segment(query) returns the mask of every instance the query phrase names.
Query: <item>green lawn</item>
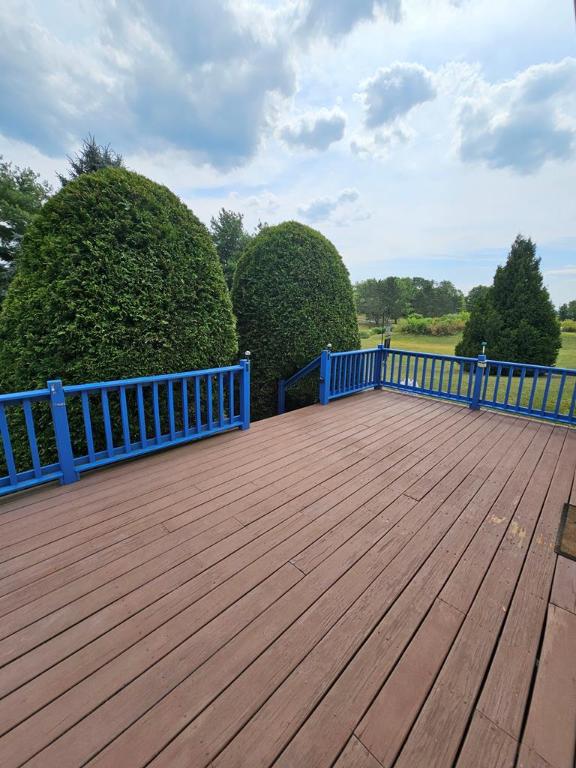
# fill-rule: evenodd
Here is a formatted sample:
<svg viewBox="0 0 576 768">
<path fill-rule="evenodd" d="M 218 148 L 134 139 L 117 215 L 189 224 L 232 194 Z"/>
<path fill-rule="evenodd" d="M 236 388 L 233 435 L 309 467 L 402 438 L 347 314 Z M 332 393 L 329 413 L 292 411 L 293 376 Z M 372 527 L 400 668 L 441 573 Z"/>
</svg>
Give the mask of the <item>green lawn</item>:
<svg viewBox="0 0 576 768">
<path fill-rule="evenodd" d="M 421 352 L 452 355 L 460 336 L 438 337 L 393 333 L 391 344 L 392 348 Z M 576 368 L 576 333 L 562 333 L 562 347 L 557 358 L 557 367 Z M 573 379 L 567 378 L 561 397 L 561 412 L 567 414 L 570 408 L 573 388 Z M 554 377 L 549 386 L 546 405 L 548 411 L 554 408 L 560 385 L 560 375 Z M 545 381 L 539 380 L 534 391 L 533 408 L 541 407 L 546 387 Z M 532 385 L 532 379 L 526 379 L 522 388 L 521 405 L 528 406 Z M 513 377 L 510 384 L 509 401 L 514 403 L 520 382 L 519 377 Z M 380 341 L 380 336 L 375 335 L 362 340 L 362 348 L 374 348 Z M 502 400 L 506 390 L 507 378 L 502 378 L 497 389 L 497 400 Z M 488 398 L 492 398 L 496 385 L 496 376 L 491 376 L 486 392 Z M 463 373 L 461 392 L 467 392 L 467 373 Z M 453 376 L 455 387 L 459 369 L 455 367 Z M 436 367 L 434 377 L 436 385 L 439 380 L 439 371 Z M 430 386 L 430 367 L 428 367 L 426 384 Z M 413 377 L 412 367 L 402 376 Z M 422 376 L 422 362 L 420 364 L 418 379 Z M 450 370 L 446 367 L 446 377 Z"/>
<path fill-rule="evenodd" d="M 427 352 L 439 354 L 454 354 L 455 346 L 460 339 L 460 335 L 439 337 L 417 335 L 401 334 L 393 334 L 391 344 L 393 348 L 422 352 Z M 373 348 L 379 343 L 381 337 L 374 335 L 367 339 L 362 339 L 362 348 Z"/>
<path fill-rule="evenodd" d="M 460 339 L 460 335 L 439 337 L 393 333 L 391 344 L 393 348 L 440 354 L 454 354 L 455 346 Z M 559 353 L 556 366 L 566 368 L 576 368 L 576 333 L 562 333 L 562 347 Z M 380 341 L 380 336 L 375 335 L 362 340 L 362 349 L 375 347 Z"/>
</svg>

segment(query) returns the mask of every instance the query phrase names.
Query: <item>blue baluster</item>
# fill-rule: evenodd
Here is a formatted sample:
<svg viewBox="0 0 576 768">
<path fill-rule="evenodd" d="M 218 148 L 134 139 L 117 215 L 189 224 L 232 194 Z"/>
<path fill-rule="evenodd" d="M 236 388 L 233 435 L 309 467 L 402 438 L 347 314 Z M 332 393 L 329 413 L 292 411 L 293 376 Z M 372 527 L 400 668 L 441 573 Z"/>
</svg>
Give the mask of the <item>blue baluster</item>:
<svg viewBox="0 0 576 768">
<path fill-rule="evenodd" d="M 109 407 L 108 394 L 106 389 L 101 389 L 101 400 L 103 419 L 105 435 L 106 447 L 109 458 L 114 455 L 114 449 L 113 442 L 111 421 Z"/>
<path fill-rule="evenodd" d="M 543 395 L 541 411 L 543 415 L 546 413 L 546 406 L 549 394 L 552 376 L 552 371 L 548 371 L 544 392 Z"/>
<path fill-rule="evenodd" d="M 84 390 L 81 394 L 81 399 L 83 415 L 84 428 L 86 439 L 88 457 L 90 462 L 95 462 L 95 453 L 91 420 L 89 397 L 89 393 Z"/>
<path fill-rule="evenodd" d="M 219 372 L 218 377 L 218 415 L 219 426 L 221 429 L 224 425 L 224 383 L 223 374 Z"/>
<path fill-rule="evenodd" d="M 161 440 L 161 425 L 159 405 L 158 382 L 154 381 L 152 386 L 153 406 L 154 425 L 155 433 L 155 439 L 157 444 L 160 444 Z"/>
<path fill-rule="evenodd" d="M 505 394 L 504 405 L 508 408 L 509 401 L 509 397 L 515 369 L 512 365 L 508 369 L 508 376 L 506 389 Z"/>
<path fill-rule="evenodd" d="M 143 386 L 140 384 L 137 385 L 137 404 L 138 416 L 140 439 L 142 448 L 144 448 L 147 442 L 146 426 L 145 421 L 145 412 L 143 392 Z"/>
<path fill-rule="evenodd" d="M 0 403 L 0 436 L 2 439 L 4 457 L 7 468 L 10 483 L 15 486 L 18 481 L 17 472 L 9 432 L 8 423 L 4 406 Z"/>
<path fill-rule="evenodd" d="M 173 381 L 169 380 L 167 384 L 167 400 L 168 412 L 169 424 L 170 440 L 173 441 L 175 440 L 175 423 L 174 404 Z"/>
<path fill-rule="evenodd" d="M 186 436 L 189 434 L 189 415 L 188 392 L 188 380 L 184 377 L 181 382 L 182 411 L 183 419 L 183 435 Z"/>
<path fill-rule="evenodd" d="M 228 396 L 229 418 L 229 423 L 232 424 L 234 420 L 234 410 L 235 406 L 234 401 L 234 371 L 230 371 L 228 379 Z"/>
<path fill-rule="evenodd" d="M 34 475 L 37 478 L 41 477 L 41 465 L 38 450 L 33 415 L 30 401 L 24 400 L 22 404 L 24 412 L 27 433 Z"/>
<path fill-rule="evenodd" d="M 122 386 L 120 389 L 120 403 L 122 427 L 124 446 L 126 453 L 131 452 L 131 442 L 129 422 L 126 393 L 126 389 Z"/>
<path fill-rule="evenodd" d="M 554 416 L 557 417 L 560 413 L 563 392 L 565 387 L 566 379 L 566 372 L 562 372 L 561 378 L 554 411 Z"/>
<path fill-rule="evenodd" d="M 196 375 L 194 378 L 194 393 L 195 415 L 195 420 L 196 432 L 199 433 L 202 431 L 201 399 L 201 389 L 200 376 Z"/>
</svg>

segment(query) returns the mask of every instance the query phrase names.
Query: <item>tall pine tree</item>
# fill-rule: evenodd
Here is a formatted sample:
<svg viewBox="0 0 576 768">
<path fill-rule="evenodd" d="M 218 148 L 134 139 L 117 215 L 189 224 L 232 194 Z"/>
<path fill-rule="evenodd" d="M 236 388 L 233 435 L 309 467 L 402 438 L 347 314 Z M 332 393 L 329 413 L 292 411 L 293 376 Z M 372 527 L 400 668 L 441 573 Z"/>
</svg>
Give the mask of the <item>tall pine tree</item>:
<svg viewBox="0 0 576 768">
<path fill-rule="evenodd" d="M 464 332 L 462 341 L 457 348 L 457 354 L 473 356 L 479 352 L 481 342 L 486 340 L 488 356 L 492 359 L 548 365 L 554 365 L 561 344 L 560 327 L 547 290 L 544 286 L 534 242 L 519 235 L 514 242 L 505 265 L 497 268 L 492 287 L 479 298 L 471 308 L 471 316 Z"/>
<path fill-rule="evenodd" d="M 89 134 L 87 139 L 83 139 L 81 151 L 77 152 L 74 158 L 68 157 L 70 167 L 68 171 L 68 176 L 58 173 L 58 175 L 62 188 L 71 181 L 86 173 L 91 173 L 109 167 L 125 168 L 122 156 L 114 152 L 109 145 L 98 145 L 94 136 Z"/>
</svg>

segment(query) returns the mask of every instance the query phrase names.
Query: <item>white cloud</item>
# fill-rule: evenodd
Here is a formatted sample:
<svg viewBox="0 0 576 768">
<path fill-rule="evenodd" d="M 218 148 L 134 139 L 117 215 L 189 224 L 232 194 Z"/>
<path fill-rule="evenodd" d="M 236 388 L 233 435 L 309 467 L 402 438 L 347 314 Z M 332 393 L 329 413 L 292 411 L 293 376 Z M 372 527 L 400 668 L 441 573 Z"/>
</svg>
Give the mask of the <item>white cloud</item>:
<svg viewBox="0 0 576 768">
<path fill-rule="evenodd" d="M 285 143 L 293 147 L 300 147 L 306 149 L 321 151 L 325 150 L 333 143 L 340 141 L 344 135 L 346 124 L 346 115 L 341 109 L 336 108 L 331 110 L 325 109 L 304 114 L 296 120 L 284 126 L 280 131 L 280 136 Z"/>
<path fill-rule="evenodd" d="M 400 21 L 402 0 L 303 0 L 300 5 L 299 32 L 303 37 L 322 36 L 333 39 L 337 39 L 349 33 L 355 26 L 364 21 L 372 21 L 379 11 L 395 22 Z"/>
<path fill-rule="evenodd" d="M 314 223 L 328 220 L 338 210 L 347 204 L 356 202 L 359 198 L 358 190 L 350 188 L 351 189 L 345 189 L 335 196 L 317 198 L 304 205 L 298 207 L 298 213 L 309 222 Z"/>
<path fill-rule="evenodd" d="M 0 132 L 9 138 L 27 141 L 50 155 L 62 155 L 90 131 L 103 140 L 114 135 L 114 144 L 122 153 L 156 151 L 175 148 L 187 151 L 198 164 L 208 163 L 223 170 L 242 165 L 254 156 L 272 120 L 277 101 L 294 93 L 295 76 L 288 44 L 281 34 L 271 35 L 270 30 L 246 25 L 225 0 L 172 0 L 169 14 L 156 0 L 129 0 L 121 4 L 105 2 L 84 6 L 83 45 L 65 34 L 64 24 L 40 23 L 41 14 L 33 4 L 18 10 L 17 4 L 3 4 L 0 13 Z"/>
<path fill-rule="evenodd" d="M 389 67 L 380 68 L 375 75 L 361 84 L 361 95 L 365 108 L 365 123 L 367 128 L 374 128 L 391 123 L 398 118 L 406 114 L 418 105 L 434 99 L 436 94 L 432 73 L 424 67 L 418 64 L 397 62 Z"/>
<path fill-rule="evenodd" d="M 546 270 L 543 272 L 544 276 L 572 276 L 576 277 L 576 266 L 568 265 L 560 268 Z"/>
<path fill-rule="evenodd" d="M 156 0 L 101 0 L 67 12 L 47 14 L 41 0 L 32 0 L 24 5 L 16 0 L 6 0 L 0 8 L 0 133 L 12 140 L 28 142 L 50 156 L 62 155 L 74 149 L 89 131 L 102 141 L 111 140 L 122 154 L 161 152 L 172 149 L 185 150 L 199 167 L 205 163 L 224 172 L 245 165 L 256 156 L 264 138 L 272 134 L 282 103 L 296 91 L 295 61 L 303 43 L 323 38 L 340 40 L 362 21 L 369 21 L 379 14 L 398 19 L 401 0 L 285 0 L 274 7 L 252 0 L 231 3 L 227 0 L 172 0 L 168 10 Z M 314 125 L 286 126 L 284 139 L 294 145 L 322 149 L 343 136 L 345 116 L 333 110 L 329 115 L 321 115 Z"/>
<path fill-rule="evenodd" d="M 280 199 L 274 194 L 269 192 L 265 192 L 259 195 L 254 195 L 247 198 L 245 202 L 247 206 L 262 215 L 272 215 L 276 213 L 280 207 Z"/>
<path fill-rule="evenodd" d="M 497 84 L 484 84 L 479 96 L 463 100 L 459 118 L 459 153 L 463 162 L 481 162 L 492 168 L 509 168 L 520 175 L 534 173 L 547 161 L 568 159 L 574 154 L 576 133 L 576 59 L 566 58 L 560 62 L 535 65 L 524 70 L 513 79 Z"/>
<path fill-rule="evenodd" d="M 395 124 L 389 128 L 379 131 L 368 137 L 359 136 L 352 140 L 350 144 L 351 153 L 363 159 L 372 158 L 382 159 L 388 157 L 393 148 L 406 144 L 412 136 L 412 132 L 406 127 Z"/>
</svg>

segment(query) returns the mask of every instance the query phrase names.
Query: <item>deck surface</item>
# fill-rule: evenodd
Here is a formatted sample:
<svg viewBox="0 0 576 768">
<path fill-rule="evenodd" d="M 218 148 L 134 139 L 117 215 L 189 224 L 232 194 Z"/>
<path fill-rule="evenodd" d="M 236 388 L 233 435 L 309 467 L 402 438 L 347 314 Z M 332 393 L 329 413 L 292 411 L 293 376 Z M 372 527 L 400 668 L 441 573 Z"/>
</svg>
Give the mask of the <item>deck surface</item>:
<svg viewBox="0 0 576 768">
<path fill-rule="evenodd" d="M 563 503 L 575 503 L 576 431 L 495 413 L 474 411 L 449 403 L 383 391 L 312 407 L 254 424 L 248 432 L 235 432 L 94 473 L 73 486 L 45 487 L 0 503 L 0 766 L 131 768 L 135 766 L 342 768 L 572 768 L 576 733 L 576 563 L 553 553 Z"/>
</svg>

